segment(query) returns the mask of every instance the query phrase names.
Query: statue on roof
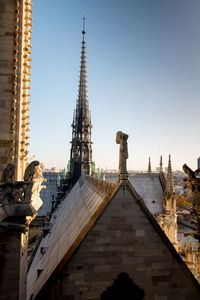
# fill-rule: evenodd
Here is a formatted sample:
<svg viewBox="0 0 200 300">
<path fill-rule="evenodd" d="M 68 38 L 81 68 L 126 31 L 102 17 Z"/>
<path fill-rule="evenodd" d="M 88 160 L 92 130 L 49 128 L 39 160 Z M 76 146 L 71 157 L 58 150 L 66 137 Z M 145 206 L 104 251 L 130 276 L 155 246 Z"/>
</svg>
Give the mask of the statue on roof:
<svg viewBox="0 0 200 300">
<path fill-rule="evenodd" d="M 33 161 L 26 167 L 24 175 L 24 181 L 29 182 L 33 181 L 34 175 L 35 174 L 37 170 L 36 171 L 36 166 L 39 166 L 40 164 L 40 162 L 36 160 L 34 161 Z"/>
<path fill-rule="evenodd" d="M 120 144 L 120 148 L 119 163 L 119 178 L 120 180 L 127 179 L 128 177 L 128 175 L 126 161 L 128 158 L 128 144 L 127 146 L 128 135 L 120 131 L 118 131 L 116 135 L 116 143 L 119 144 Z"/>
<path fill-rule="evenodd" d="M 185 163 L 183 166 L 183 168 L 184 172 L 188 175 L 186 176 L 188 177 L 184 178 L 185 185 L 184 188 L 188 188 L 189 189 L 189 193 L 188 194 L 187 199 L 194 204 L 199 205 L 200 207 L 200 178 L 198 177 L 197 176 L 200 170 L 198 169 L 195 171 L 191 170 Z"/>
<path fill-rule="evenodd" d="M 43 177 L 43 175 L 42 171 L 44 167 L 43 163 L 38 162 L 40 161 L 34 160 L 36 161 L 33 161 L 26 167 L 24 175 L 24 181 L 27 182 L 33 182 L 32 193 L 32 197 L 39 198 L 39 195 L 41 190 L 46 188 L 46 186 L 44 185 L 42 185 L 42 183 L 47 181 L 47 179 Z"/>
<path fill-rule="evenodd" d="M 184 172 L 187 174 L 190 179 L 195 178 L 197 178 L 195 177 L 199 174 L 200 170 L 200 169 L 198 169 L 194 171 L 187 166 L 187 164 L 184 164 L 183 167 Z"/>
<path fill-rule="evenodd" d="M 14 180 L 15 168 L 15 164 L 13 163 L 9 163 L 4 170 L 2 174 L 2 176 L 1 181 L 4 182 L 13 182 Z"/>
<path fill-rule="evenodd" d="M 185 235 L 189 235 L 193 237 L 199 241 L 200 243 L 200 177 L 198 177 L 198 174 L 200 170 L 198 169 L 195 171 L 191 170 L 185 163 L 183 167 L 184 172 L 187 174 L 187 177 L 183 179 L 185 183 L 184 188 L 189 190 L 186 200 L 192 203 L 191 219 L 190 223 L 195 224 L 197 230 L 194 231 L 189 233 L 185 233 Z"/>
</svg>

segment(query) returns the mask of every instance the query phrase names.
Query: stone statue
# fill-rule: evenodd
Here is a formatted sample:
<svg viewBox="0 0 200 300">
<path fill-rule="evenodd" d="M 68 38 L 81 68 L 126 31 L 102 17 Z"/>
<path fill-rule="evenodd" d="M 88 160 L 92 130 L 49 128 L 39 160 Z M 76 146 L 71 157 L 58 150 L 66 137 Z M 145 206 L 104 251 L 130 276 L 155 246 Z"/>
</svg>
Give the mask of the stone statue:
<svg viewBox="0 0 200 300">
<path fill-rule="evenodd" d="M 198 173 L 199 173 L 199 169 L 195 170 L 197 171 L 193 171 L 185 164 L 184 163 L 183 168 L 183 169 L 188 176 L 189 177 L 184 178 L 185 186 L 183 187 L 189 189 L 188 195 L 187 195 L 186 199 L 192 203 L 192 208 L 191 215 L 192 217 L 190 222 L 196 225 L 197 230 L 186 234 L 184 235 L 190 235 L 199 240 L 200 243 L 200 177 L 197 177 Z"/>
<path fill-rule="evenodd" d="M 33 181 L 33 178 L 36 171 L 36 166 L 39 166 L 40 164 L 40 162 L 35 160 L 36 161 L 32 161 L 26 168 L 24 175 L 24 181 L 28 182 Z"/>
<path fill-rule="evenodd" d="M 0 181 L 5 182 L 13 182 L 14 180 L 15 168 L 15 164 L 13 163 L 9 163 L 4 170 L 2 174 L 2 180 Z"/>
<path fill-rule="evenodd" d="M 33 194 L 39 195 L 39 194 L 41 190 L 46 188 L 46 186 L 42 185 L 42 183 L 47 181 L 47 179 L 43 177 L 42 171 L 44 167 L 45 166 L 41 163 L 38 164 L 40 165 L 35 165 L 35 173 L 33 175 L 33 181 L 34 183 L 32 191 L 33 195 L 35 195 Z"/>
<path fill-rule="evenodd" d="M 184 188 L 188 188 L 189 190 L 189 192 L 187 198 L 190 201 L 194 204 L 200 205 L 200 177 L 199 179 L 196 175 L 199 173 L 199 169 L 195 170 L 197 171 L 193 171 L 185 164 L 184 163 L 183 168 L 184 172 L 189 176 L 185 178 L 184 179 L 185 184 Z"/>
<path fill-rule="evenodd" d="M 196 178 L 196 174 L 197 176 L 200 171 L 200 169 L 195 170 L 197 171 L 193 171 L 185 164 L 184 163 L 183 168 L 184 172 L 188 175 L 188 177 L 192 179 L 192 178 Z"/>
<path fill-rule="evenodd" d="M 118 131 L 116 135 L 116 143 L 119 144 L 120 144 L 120 148 L 119 163 L 119 176 L 120 180 L 122 179 L 126 179 L 128 178 L 128 174 L 127 170 L 126 161 L 128 158 L 128 147 L 127 145 L 128 135 L 120 131 Z"/>
</svg>

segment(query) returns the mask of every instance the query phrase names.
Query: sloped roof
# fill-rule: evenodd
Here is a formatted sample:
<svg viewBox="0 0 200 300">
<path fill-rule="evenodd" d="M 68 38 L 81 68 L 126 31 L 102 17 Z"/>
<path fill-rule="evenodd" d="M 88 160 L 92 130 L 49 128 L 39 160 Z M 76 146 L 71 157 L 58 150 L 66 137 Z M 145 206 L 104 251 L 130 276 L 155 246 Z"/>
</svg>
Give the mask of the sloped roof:
<svg viewBox="0 0 200 300">
<path fill-rule="evenodd" d="M 152 214 L 156 215 L 157 214 L 161 213 L 163 210 L 163 190 L 162 185 L 160 179 L 160 174 L 158 173 L 146 174 L 148 173 L 138 173 L 133 176 L 129 176 L 129 180 L 136 191 L 143 199 L 145 203 L 145 204 Z M 118 178 L 117 174 L 116 176 L 112 176 L 108 177 L 108 180 L 112 182 L 116 182 Z"/>
<path fill-rule="evenodd" d="M 88 230 L 92 225 L 110 198 L 115 189 L 118 185 L 103 181 L 84 175 L 81 176 L 81 177 L 63 201 L 58 209 L 56 210 L 51 219 L 52 227 L 49 233 L 42 239 L 31 265 L 28 273 L 27 284 L 28 298 L 29 300 L 32 294 L 36 295 L 40 290 L 52 274 L 54 272 L 58 271 L 62 264 L 68 259 L 84 237 Z"/>
<path fill-rule="evenodd" d="M 163 191 L 159 176 L 159 174 L 150 174 L 152 175 L 146 174 L 136 174 L 135 176 L 131 176 L 130 175 L 129 180 L 138 194 L 142 197 L 145 203 L 145 204 L 152 214 L 158 214 L 162 212 L 163 210 Z"/>
<path fill-rule="evenodd" d="M 28 283 L 27 287 L 28 293 L 28 299 L 30 299 L 31 295 L 37 295 L 51 276 L 58 274 L 59 272 L 74 252 L 95 222 L 104 210 L 107 205 L 114 197 L 121 187 L 124 189 L 128 189 L 154 228 L 154 229 L 159 235 L 179 264 L 183 265 L 185 269 L 189 273 L 193 280 L 195 285 L 199 288 L 198 283 L 184 263 L 156 221 L 146 206 L 129 181 L 125 183 L 118 183 L 114 184 L 103 181 L 101 181 L 89 176 L 82 175 L 79 180 L 61 204 L 55 215 L 52 218 L 52 222 L 55 222 L 49 234 L 42 240 L 28 273 Z M 44 249 L 46 253 L 42 254 L 42 249 Z"/>
</svg>

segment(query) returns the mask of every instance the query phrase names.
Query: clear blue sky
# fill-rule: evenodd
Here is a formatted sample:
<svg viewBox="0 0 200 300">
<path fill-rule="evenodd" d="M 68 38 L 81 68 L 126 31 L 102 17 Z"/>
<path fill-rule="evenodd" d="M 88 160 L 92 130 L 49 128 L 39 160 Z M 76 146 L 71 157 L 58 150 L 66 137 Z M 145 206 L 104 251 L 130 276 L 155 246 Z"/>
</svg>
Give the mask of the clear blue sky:
<svg viewBox="0 0 200 300">
<path fill-rule="evenodd" d="M 33 155 L 48 167 L 56 166 L 62 168 L 67 165 L 70 153 L 71 129 L 71 124 L 78 92 L 81 46 L 82 16 L 84 11 L 86 16 L 86 38 L 88 97 L 92 118 L 93 159 L 99 167 L 117 169 L 119 148 L 115 141 L 116 131 L 121 130 L 129 135 L 128 145 L 129 149 L 128 169 L 147 169 L 148 157 L 151 157 L 153 170 L 158 166 L 161 153 L 166 167 L 168 159 L 168 153 L 172 155 L 173 169 L 181 169 L 185 161 L 191 168 L 196 169 L 196 161 L 200 154 L 200 47 L 200 0 L 94 0 L 33 0 L 32 67 L 31 100 L 30 113 L 31 117 L 30 136 L 30 156 Z"/>
</svg>

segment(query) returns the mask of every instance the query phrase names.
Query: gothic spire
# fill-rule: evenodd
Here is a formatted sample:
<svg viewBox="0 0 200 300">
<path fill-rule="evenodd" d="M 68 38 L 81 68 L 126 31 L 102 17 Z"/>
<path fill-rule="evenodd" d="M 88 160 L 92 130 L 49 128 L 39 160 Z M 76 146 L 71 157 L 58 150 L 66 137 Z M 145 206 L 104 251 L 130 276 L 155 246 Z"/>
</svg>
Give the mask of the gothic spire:
<svg viewBox="0 0 200 300">
<path fill-rule="evenodd" d="M 149 175 L 152 174 L 151 165 L 151 160 L 149 156 L 148 169 L 148 173 Z"/>
<path fill-rule="evenodd" d="M 85 31 L 85 17 L 83 17 L 82 43 L 81 58 L 80 76 L 79 83 L 79 88 L 78 97 L 74 114 L 72 126 L 72 141 L 70 163 L 70 170 L 73 182 L 76 182 L 83 172 L 89 175 L 91 174 L 92 165 L 91 130 L 92 127 L 91 122 L 90 114 L 87 97 L 87 92 L 86 69 L 86 57 L 85 36 L 86 32 Z"/>
<path fill-rule="evenodd" d="M 85 37 L 85 33 L 86 35 L 85 28 L 85 17 L 83 17 L 83 22 L 82 39 L 82 43 L 81 60 L 80 75 L 79 86 L 78 103 L 78 107 L 76 108 L 83 110 L 83 115 L 89 117 L 88 105 L 87 100 L 87 90 L 86 71 L 86 54 Z"/>
<path fill-rule="evenodd" d="M 171 160 L 171 155 L 169 154 L 168 168 L 167 172 L 166 187 L 166 192 L 172 195 L 175 191 L 174 186 L 174 180 L 172 171 Z"/>
</svg>

